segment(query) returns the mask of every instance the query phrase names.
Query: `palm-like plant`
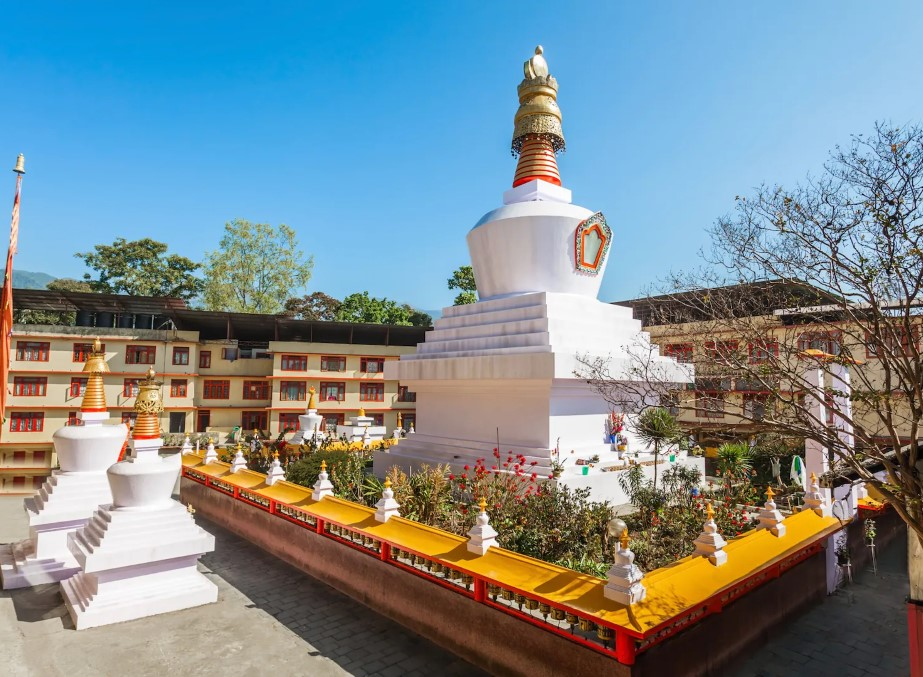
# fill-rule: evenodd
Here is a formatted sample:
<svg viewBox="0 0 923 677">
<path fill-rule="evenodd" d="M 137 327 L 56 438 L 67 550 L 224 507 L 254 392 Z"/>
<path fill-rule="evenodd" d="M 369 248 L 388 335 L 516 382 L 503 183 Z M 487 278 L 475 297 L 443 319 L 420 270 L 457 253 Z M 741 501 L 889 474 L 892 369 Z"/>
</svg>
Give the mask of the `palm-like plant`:
<svg viewBox="0 0 923 677">
<path fill-rule="evenodd" d="M 635 431 L 639 438 L 647 444 L 654 446 L 654 488 L 657 488 L 657 478 L 658 458 L 661 446 L 674 440 L 681 432 L 676 418 L 667 409 L 660 407 L 650 407 L 641 412 L 635 423 Z"/>
<path fill-rule="evenodd" d="M 752 467 L 752 449 L 745 443 L 723 443 L 718 449 L 717 455 L 718 459 L 717 463 L 717 467 L 720 473 L 729 474 L 735 478 L 739 478 L 750 471 Z"/>
</svg>

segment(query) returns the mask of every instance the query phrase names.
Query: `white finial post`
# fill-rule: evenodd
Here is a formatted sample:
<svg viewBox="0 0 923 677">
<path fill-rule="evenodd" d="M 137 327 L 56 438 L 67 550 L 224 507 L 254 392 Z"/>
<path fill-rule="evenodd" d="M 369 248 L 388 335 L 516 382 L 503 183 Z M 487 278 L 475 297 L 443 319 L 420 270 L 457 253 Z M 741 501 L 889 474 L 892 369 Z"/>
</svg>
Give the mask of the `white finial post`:
<svg viewBox="0 0 923 677">
<path fill-rule="evenodd" d="M 182 454 L 186 454 L 192 451 L 193 448 L 188 433 L 185 436 L 184 441 L 182 445 L 180 450 Z"/>
<path fill-rule="evenodd" d="M 468 533 L 469 539 L 467 546 L 468 551 L 480 555 L 484 555 L 490 547 L 497 545 L 496 541 L 497 533 L 489 523 L 489 517 L 486 511 L 486 500 L 482 497 L 479 503 L 480 511 L 477 518 L 477 522 Z"/>
<path fill-rule="evenodd" d="M 386 477 L 381 499 L 376 505 L 375 519 L 379 522 L 387 522 L 392 516 L 400 516 L 399 510 L 400 506 L 394 498 L 394 493 L 391 487 L 391 479 Z"/>
<path fill-rule="evenodd" d="M 415 430 L 414 423 L 415 422 L 411 421 L 408 432 L 408 434 L 415 434 Z"/>
<path fill-rule="evenodd" d="M 235 456 L 232 462 L 230 469 L 231 473 L 235 473 L 248 468 L 246 460 L 243 455 L 243 452 L 240 446 L 238 446 L 236 452 Z"/>
<path fill-rule="evenodd" d="M 331 496 L 334 494 L 332 482 L 329 479 L 328 473 L 326 471 L 326 461 L 322 461 L 321 465 L 321 469 L 316 482 L 314 485 L 312 495 L 312 500 L 316 501 L 320 501 L 326 496 Z"/>
<path fill-rule="evenodd" d="M 820 491 L 819 484 L 816 473 L 811 472 L 809 490 L 804 493 L 804 505 L 806 509 L 810 509 L 823 518 L 831 516 L 831 508 L 826 501 L 823 492 Z"/>
<path fill-rule="evenodd" d="M 363 447 L 368 447 L 370 443 L 370 437 L 369 433 L 368 426 L 366 426 L 363 433 L 362 438 L 362 443 Z"/>
<path fill-rule="evenodd" d="M 763 508 L 759 513 L 759 528 L 768 530 L 774 535 L 778 537 L 784 536 L 786 532 L 786 526 L 782 515 L 773 499 L 774 493 L 771 486 L 766 490 L 767 500 Z"/>
<path fill-rule="evenodd" d="M 604 589 L 604 596 L 609 599 L 625 605 L 632 605 L 641 601 L 646 598 L 646 588 L 641 582 L 644 574 L 634 562 L 635 555 L 629 548 L 628 532 L 626 527 L 620 534 L 614 562 L 607 574 L 608 581 Z M 619 523 L 624 524 L 619 520 L 612 520 Z"/>
<path fill-rule="evenodd" d="M 695 546 L 695 554 L 702 555 L 708 558 L 713 565 L 719 566 L 727 562 L 727 554 L 723 551 L 723 547 L 727 544 L 725 540 L 718 531 L 717 526 L 714 520 L 714 511 L 710 503 L 707 505 L 707 518 L 705 522 L 703 531 L 694 542 Z"/>
<path fill-rule="evenodd" d="M 214 462 L 218 460 L 218 455 L 214 445 L 213 439 L 209 438 L 208 444 L 206 448 L 206 453 L 203 460 L 203 464 L 208 464 Z"/>
<path fill-rule="evenodd" d="M 266 477 L 266 486 L 272 486 L 277 482 L 284 479 L 285 474 L 278 457 L 278 452 L 274 452 L 273 459 Z"/>
</svg>

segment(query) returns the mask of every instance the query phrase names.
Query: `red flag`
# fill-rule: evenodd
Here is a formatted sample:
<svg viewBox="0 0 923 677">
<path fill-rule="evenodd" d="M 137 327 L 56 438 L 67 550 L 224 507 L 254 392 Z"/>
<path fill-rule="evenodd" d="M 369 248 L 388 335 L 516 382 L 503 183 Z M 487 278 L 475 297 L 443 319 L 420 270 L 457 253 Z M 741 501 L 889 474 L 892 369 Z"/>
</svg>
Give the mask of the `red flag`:
<svg viewBox="0 0 923 677">
<path fill-rule="evenodd" d="M 0 300 L 0 417 L 5 428 L 6 418 L 6 406 L 8 395 L 8 382 L 11 363 L 11 341 L 13 321 L 12 275 L 13 271 L 13 257 L 17 247 L 20 206 L 20 199 L 22 172 L 17 172 L 16 190 L 13 207 L 11 225 L 10 240 L 6 262 L 4 283 Z M 4 428 L 0 428 L 1 436 Z"/>
</svg>

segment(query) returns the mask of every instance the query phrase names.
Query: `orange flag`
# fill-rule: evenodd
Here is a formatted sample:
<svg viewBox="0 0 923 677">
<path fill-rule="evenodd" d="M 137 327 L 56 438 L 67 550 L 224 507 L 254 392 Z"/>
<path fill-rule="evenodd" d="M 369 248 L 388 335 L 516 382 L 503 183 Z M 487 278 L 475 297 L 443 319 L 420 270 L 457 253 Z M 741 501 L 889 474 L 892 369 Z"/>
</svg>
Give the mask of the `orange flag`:
<svg viewBox="0 0 923 677">
<path fill-rule="evenodd" d="M 6 404 L 9 393 L 8 382 L 11 363 L 11 341 L 13 322 L 13 306 L 12 289 L 13 257 L 17 249 L 20 208 L 20 200 L 22 176 L 24 172 L 22 155 L 21 154 L 14 170 L 17 174 L 16 189 L 13 206 L 11 223 L 10 240 L 6 262 L 3 288 L 0 297 L 0 417 L 4 426 L 0 430 L 0 435 L 5 427 L 6 419 Z"/>
</svg>

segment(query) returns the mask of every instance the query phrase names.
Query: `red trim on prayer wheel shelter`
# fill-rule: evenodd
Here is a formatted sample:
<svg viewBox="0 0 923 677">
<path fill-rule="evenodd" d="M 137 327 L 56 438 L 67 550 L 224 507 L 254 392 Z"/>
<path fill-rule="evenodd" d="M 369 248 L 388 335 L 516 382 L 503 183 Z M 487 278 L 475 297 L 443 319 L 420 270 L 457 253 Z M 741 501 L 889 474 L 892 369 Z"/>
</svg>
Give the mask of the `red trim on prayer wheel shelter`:
<svg viewBox="0 0 923 677">
<path fill-rule="evenodd" d="M 544 138 L 530 138 L 523 142 L 513 184 L 514 188 L 534 180 L 542 180 L 560 186 L 561 182 L 554 151 L 551 141 Z"/>
</svg>

